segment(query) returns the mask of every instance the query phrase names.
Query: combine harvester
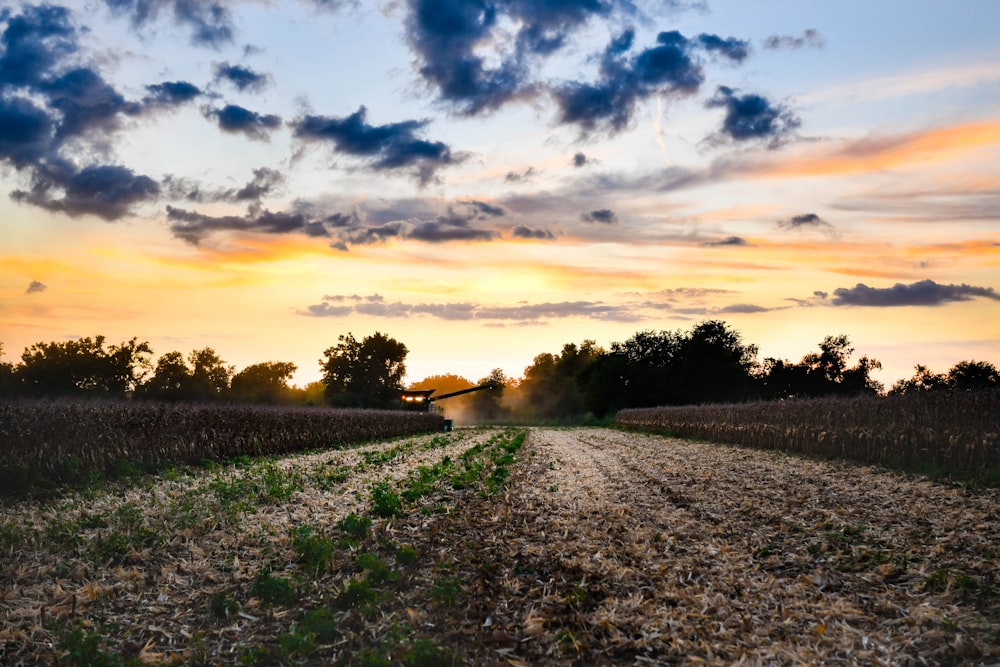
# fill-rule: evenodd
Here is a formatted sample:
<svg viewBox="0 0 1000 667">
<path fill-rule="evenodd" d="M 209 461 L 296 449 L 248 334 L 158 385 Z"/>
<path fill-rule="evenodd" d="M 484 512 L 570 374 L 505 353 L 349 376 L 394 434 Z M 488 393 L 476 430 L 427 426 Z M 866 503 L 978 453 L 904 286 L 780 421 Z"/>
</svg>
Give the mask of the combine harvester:
<svg viewBox="0 0 1000 667">
<path fill-rule="evenodd" d="M 428 412 L 432 411 L 434 403 L 445 399 L 478 391 L 499 388 L 499 384 L 493 381 L 489 381 L 477 386 L 437 396 L 431 396 L 436 390 L 432 389 L 426 390 L 407 390 L 402 392 L 401 399 L 406 410 Z M 444 423 L 444 430 L 450 432 L 453 428 L 453 420 L 446 419 Z"/>
</svg>

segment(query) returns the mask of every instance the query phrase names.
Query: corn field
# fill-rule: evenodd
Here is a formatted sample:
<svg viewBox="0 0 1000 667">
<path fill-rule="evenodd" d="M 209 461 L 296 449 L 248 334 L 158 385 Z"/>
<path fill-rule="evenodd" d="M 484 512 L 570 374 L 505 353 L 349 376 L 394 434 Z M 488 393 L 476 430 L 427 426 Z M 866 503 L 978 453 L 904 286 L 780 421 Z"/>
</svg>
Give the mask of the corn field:
<svg viewBox="0 0 1000 667">
<path fill-rule="evenodd" d="M 39 481 L 75 481 L 96 472 L 108 472 L 124 464 L 153 468 L 170 464 L 184 465 L 243 456 L 280 455 L 312 449 L 333 448 L 359 442 L 437 431 L 443 428 L 443 417 L 434 414 L 396 411 L 231 405 L 208 405 L 131 402 L 62 402 L 21 400 L 0 406 L 0 488 L 9 492 L 26 490 Z"/>
<path fill-rule="evenodd" d="M 964 476 L 1000 477 L 1000 391 L 931 393 L 913 396 L 830 398 L 736 404 L 645 408 L 621 410 L 614 423 L 623 427 L 704 439 L 759 448 L 846 459 L 912 470 Z"/>
</svg>

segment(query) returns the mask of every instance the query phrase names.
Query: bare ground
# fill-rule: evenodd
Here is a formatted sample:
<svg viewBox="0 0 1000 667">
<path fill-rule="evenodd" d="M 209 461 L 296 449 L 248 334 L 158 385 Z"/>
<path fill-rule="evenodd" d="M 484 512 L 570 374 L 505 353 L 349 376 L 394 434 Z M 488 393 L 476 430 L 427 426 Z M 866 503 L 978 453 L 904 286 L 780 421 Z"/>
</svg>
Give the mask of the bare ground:
<svg viewBox="0 0 1000 667">
<path fill-rule="evenodd" d="M 304 524 L 328 535 L 349 511 L 363 512 L 374 480 L 399 485 L 416 467 L 452 458 L 494 436 L 492 431 L 462 431 L 445 443 L 418 439 L 389 462 L 361 467 L 357 451 L 288 458 L 280 468 L 304 471 L 300 490 L 287 501 L 270 501 L 254 513 L 182 526 L 178 499 L 215 478 L 210 474 L 97 498 L 3 507 L 6 534 L 23 535 L 22 546 L 9 538 L 0 568 L 0 658 L 7 664 L 70 664 L 66 628 L 80 628 L 101 637 L 106 653 L 151 664 L 458 664 L 481 665 L 724 664 L 1000 664 L 1000 492 L 945 485 L 881 470 L 752 450 L 602 429 L 531 429 L 505 487 L 495 495 L 441 484 L 408 506 L 400 517 L 375 520 L 373 532 L 362 543 L 341 543 L 325 571 L 308 573 L 294 560 L 290 534 Z M 56 522 L 112 515 L 123 506 L 139 509 L 144 522 L 167 536 L 150 546 L 134 550 L 112 567 L 87 558 L 102 529 L 92 528 L 79 540 L 60 540 Z M 297 583 L 295 603 L 263 603 L 252 585 L 264 567 Z M 368 582 L 378 598 L 351 606 L 343 601 L 352 582 Z M 393 569 L 385 580 L 358 565 L 358 553 L 373 553 Z M 336 628 L 327 634 L 309 625 L 306 613 L 326 611 Z M 211 600 L 222 598 L 238 604 L 224 614 L 210 612 Z M 338 470 L 345 479 L 324 483 L 316 470 Z M 315 629 L 311 645 L 294 644 L 303 627 Z M 402 546 L 420 555 L 413 563 L 398 558 Z M 398 442 L 367 449 L 377 452 L 400 446 Z"/>
</svg>

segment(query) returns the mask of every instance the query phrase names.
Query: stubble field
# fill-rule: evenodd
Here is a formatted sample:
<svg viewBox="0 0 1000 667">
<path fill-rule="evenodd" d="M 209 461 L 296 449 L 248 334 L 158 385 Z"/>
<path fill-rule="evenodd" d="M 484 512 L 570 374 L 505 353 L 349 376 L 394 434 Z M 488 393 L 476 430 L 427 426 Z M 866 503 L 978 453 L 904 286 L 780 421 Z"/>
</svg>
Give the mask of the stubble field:
<svg viewBox="0 0 1000 667">
<path fill-rule="evenodd" d="M 607 429 L 534 429 L 475 429 L 205 470 L 178 470 L 129 488 L 3 505 L 0 526 L 0 658 L 4 664 L 245 664 L 438 665 L 765 664 L 997 664 L 1000 656 L 1000 491 L 947 485 L 872 468 Z"/>
</svg>

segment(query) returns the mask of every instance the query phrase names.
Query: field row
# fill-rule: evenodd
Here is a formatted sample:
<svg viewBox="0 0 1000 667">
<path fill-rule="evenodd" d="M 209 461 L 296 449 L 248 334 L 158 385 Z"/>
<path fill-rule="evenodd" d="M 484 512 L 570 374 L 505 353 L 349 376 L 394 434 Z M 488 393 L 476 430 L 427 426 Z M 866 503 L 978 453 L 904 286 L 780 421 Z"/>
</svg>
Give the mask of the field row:
<svg viewBox="0 0 1000 667">
<path fill-rule="evenodd" d="M 491 495 L 502 487 L 523 431 L 469 431 L 416 437 L 355 449 L 173 472 L 165 479 L 150 479 L 145 486 L 117 492 L 68 497 L 56 502 L 8 504 L 0 518 L 0 543 L 3 628 L 0 632 L 0 656 L 5 664 L 272 664 L 321 659 L 342 664 L 378 664 L 378 653 L 439 652 L 435 645 L 400 636 L 386 648 L 364 636 L 366 620 L 403 580 L 421 555 L 392 531 L 393 521 L 406 511 L 430 518 L 447 512 L 450 493 Z"/>
<path fill-rule="evenodd" d="M 189 465 L 232 458 L 288 454 L 322 448 L 341 447 L 367 441 L 441 431 L 444 423 L 440 415 L 417 412 L 374 410 L 340 410 L 320 408 L 158 403 L 135 401 L 98 401 L 86 402 L 19 400 L 0 405 L 0 494 L 24 493 L 67 483 L 84 484 L 103 477 L 127 477 L 143 471 L 157 470 L 170 465 Z"/>
</svg>

